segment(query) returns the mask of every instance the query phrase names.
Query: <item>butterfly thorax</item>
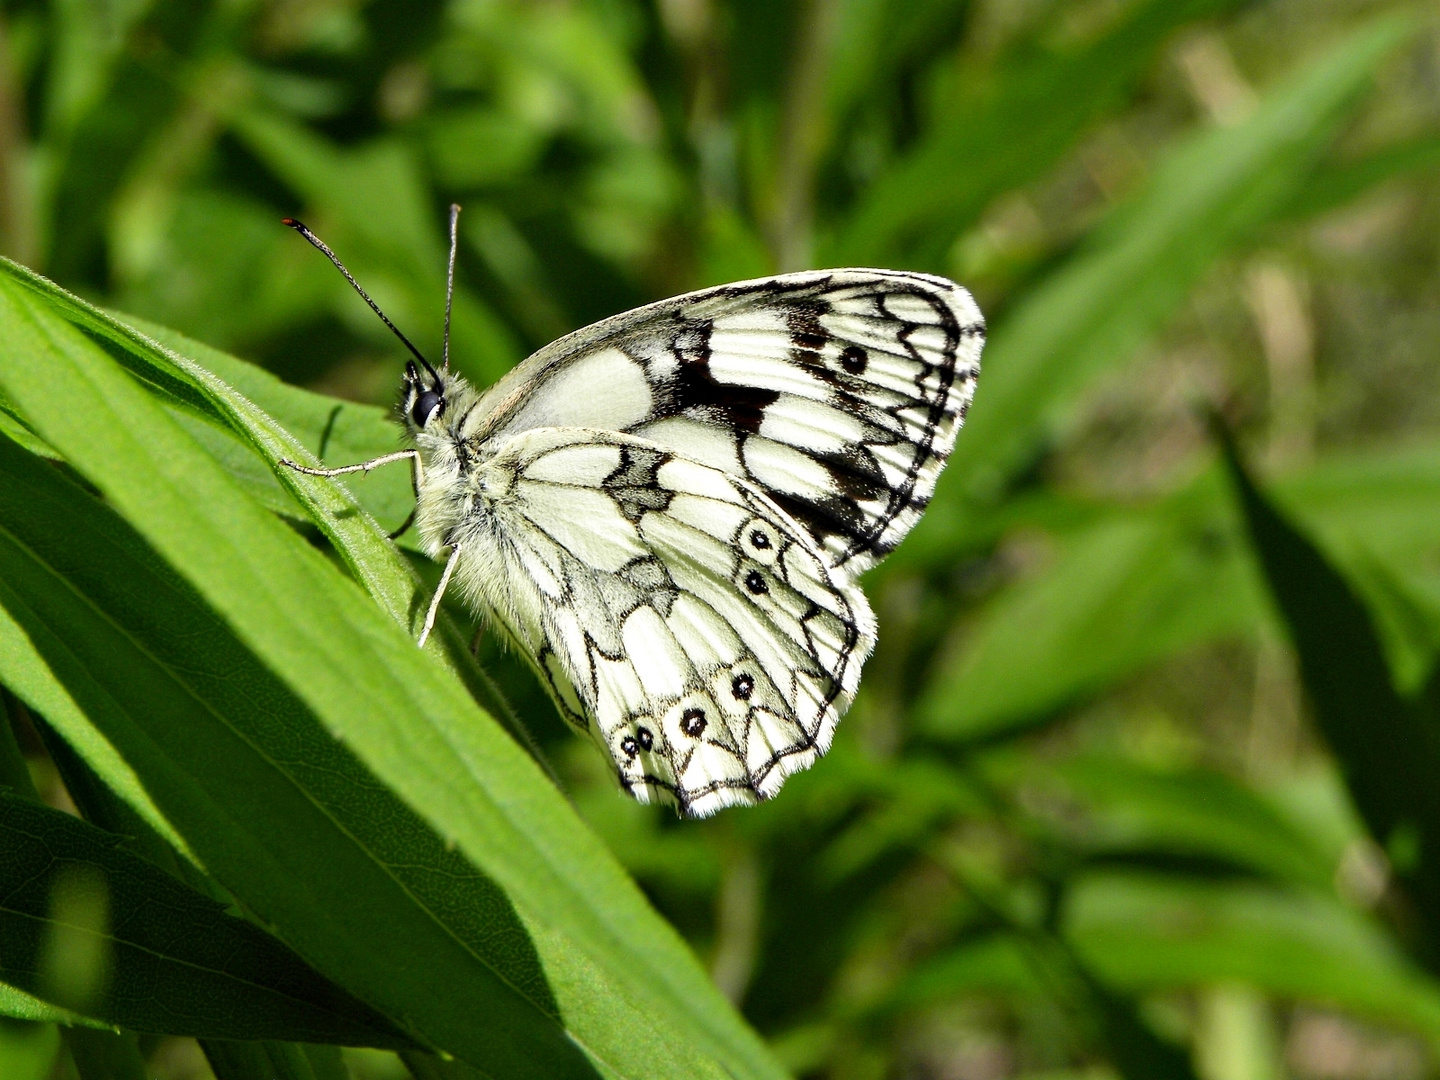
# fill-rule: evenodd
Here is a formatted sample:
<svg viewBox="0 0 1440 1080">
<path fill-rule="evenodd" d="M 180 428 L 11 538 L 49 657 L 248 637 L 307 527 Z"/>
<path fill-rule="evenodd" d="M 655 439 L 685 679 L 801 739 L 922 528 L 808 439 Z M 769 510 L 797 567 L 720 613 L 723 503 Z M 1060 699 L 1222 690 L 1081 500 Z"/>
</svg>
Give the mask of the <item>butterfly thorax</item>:
<svg viewBox="0 0 1440 1080">
<path fill-rule="evenodd" d="M 485 439 L 480 430 L 484 415 L 476 408 L 481 396 L 459 375 L 442 372 L 438 385 L 443 404 L 422 428 L 416 424 L 411 412 L 416 390 L 408 387 L 401 405 L 409 432 L 421 458 L 422 474 L 417 493 L 416 524 L 428 554 L 439 559 L 457 541 L 457 533 L 463 526 L 473 527 L 484 511 L 482 467 L 495 453 L 494 441 Z"/>
</svg>

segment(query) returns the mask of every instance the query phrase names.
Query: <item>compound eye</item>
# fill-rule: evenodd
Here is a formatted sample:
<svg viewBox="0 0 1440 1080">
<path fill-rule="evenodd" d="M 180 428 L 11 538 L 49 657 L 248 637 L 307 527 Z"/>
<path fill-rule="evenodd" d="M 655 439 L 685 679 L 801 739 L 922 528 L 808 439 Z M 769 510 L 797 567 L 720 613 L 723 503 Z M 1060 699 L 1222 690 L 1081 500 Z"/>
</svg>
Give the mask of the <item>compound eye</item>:
<svg viewBox="0 0 1440 1080">
<path fill-rule="evenodd" d="M 434 390 L 425 390 L 418 395 L 412 407 L 411 418 L 416 426 L 423 429 L 433 417 L 439 414 L 443 407 L 443 397 Z"/>
</svg>

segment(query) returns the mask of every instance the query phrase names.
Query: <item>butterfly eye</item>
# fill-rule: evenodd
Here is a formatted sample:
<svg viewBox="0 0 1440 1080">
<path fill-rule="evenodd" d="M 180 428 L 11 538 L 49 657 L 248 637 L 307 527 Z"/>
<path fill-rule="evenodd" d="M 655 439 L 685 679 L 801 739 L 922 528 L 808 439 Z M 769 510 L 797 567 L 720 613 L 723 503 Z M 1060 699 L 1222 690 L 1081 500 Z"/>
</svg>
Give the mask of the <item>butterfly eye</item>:
<svg viewBox="0 0 1440 1080">
<path fill-rule="evenodd" d="M 415 425 L 420 428 L 424 428 L 433 417 L 443 409 L 444 399 L 436 390 L 425 390 L 418 395 L 412 407 L 411 418 Z"/>
</svg>

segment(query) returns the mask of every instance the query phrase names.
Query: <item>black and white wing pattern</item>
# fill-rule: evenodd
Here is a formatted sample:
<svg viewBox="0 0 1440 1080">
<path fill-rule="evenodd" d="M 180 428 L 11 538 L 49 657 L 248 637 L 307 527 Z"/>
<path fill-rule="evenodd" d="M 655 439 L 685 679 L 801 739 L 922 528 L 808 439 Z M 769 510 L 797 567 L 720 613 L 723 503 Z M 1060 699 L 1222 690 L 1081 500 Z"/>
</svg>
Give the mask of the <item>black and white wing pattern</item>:
<svg viewBox="0 0 1440 1080">
<path fill-rule="evenodd" d="M 892 551 L 926 507 L 974 391 L 985 325 L 969 293 L 948 280 L 924 274 L 870 269 L 843 269 L 792 274 L 712 288 L 637 309 L 578 331 L 541 350 L 488 391 L 464 419 L 465 435 L 492 448 L 528 429 L 547 427 L 595 428 L 634 434 L 750 483 L 805 529 L 831 565 L 856 575 Z"/>
<path fill-rule="evenodd" d="M 864 595 L 845 572 L 837 571 L 805 530 L 744 474 L 721 470 L 648 440 L 614 432 L 565 426 L 534 428 L 512 437 L 474 473 L 477 510 L 449 535 L 464 553 L 454 579 L 531 658 L 567 720 L 594 737 L 615 763 L 621 784 L 641 801 L 672 803 L 689 815 L 706 815 L 729 805 L 757 802 L 776 793 L 787 775 L 810 765 L 830 744 L 836 721 L 854 696 L 863 662 L 874 644 L 874 619 Z"/>
</svg>

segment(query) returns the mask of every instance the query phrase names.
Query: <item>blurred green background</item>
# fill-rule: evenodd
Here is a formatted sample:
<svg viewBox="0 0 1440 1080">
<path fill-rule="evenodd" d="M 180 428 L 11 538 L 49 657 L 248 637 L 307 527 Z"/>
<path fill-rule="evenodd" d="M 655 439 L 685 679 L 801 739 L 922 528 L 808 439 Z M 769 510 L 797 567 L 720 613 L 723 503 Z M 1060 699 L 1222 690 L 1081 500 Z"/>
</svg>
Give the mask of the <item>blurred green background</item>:
<svg viewBox="0 0 1440 1080">
<path fill-rule="evenodd" d="M 880 645 L 832 753 L 767 806 L 685 823 L 617 797 L 594 748 L 566 734 L 523 668 L 487 646 L 487 660 L 591 822 L 791 1070 L 816 1078 L 1398 1080 L 1440 1075 L 1440 370 L 1440 40 L 1431 5 L 1337 0 L 381 0 L 7 1 L 0 24 L 0 250 L 98 304 L 165 324 L 326 394 L 386 404 L 395 392 L 402 354 L 336 273 L 278 220 L 302 216 L 423 350 L 439 352 L 447 204 L 462 203 L 453 360 L 484 382 L 554 337 L 610 313 L 708 284 L 813 266 L 870 265 L 940 272 L 973 290 L 992 327 L 976 402 L 930 514 L 866 586 L 880 619 Z M 207 1077 L 193 1041 L 146 1044 L 155 1078 Z M 1206 412 L 1232 433 L 1259 490 L 1224 464 Z M 347 1057 L 358 1078 L 405 1076 L 397 1059 L 375 1052 Z"/>
</svg>

